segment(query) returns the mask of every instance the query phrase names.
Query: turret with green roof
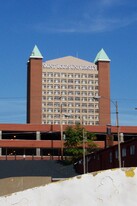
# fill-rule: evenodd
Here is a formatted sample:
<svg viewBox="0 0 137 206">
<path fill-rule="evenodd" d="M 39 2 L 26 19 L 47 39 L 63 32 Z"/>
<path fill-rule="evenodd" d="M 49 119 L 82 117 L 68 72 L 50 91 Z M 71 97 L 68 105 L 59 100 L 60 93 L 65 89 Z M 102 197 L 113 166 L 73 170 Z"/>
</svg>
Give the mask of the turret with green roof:
<svg viewBox="0 0 137 206">
<path fill-rule="evenodd" d="M 98 52 L 98 53 L 94 61 L 94 62 L 97 66 L 98 74 L 98 95 L 101 97 L 99 103 L 99 123 L 100 125 L 104 125 L 111 124 L 110 107 L 110 60 L 103 48 Z"/>
<path fill-rule="evenodd" d="M 98 53 L 94 61 L 94 63 L 97 63 L 99 61 L 105 61 L 110 62 L 111 61 L 107 55 L 103 48 L 98 52 Z"/>
<path fill-rule="evenodd" d="M 41 124 L 39 123 L 42 122 L 42 118 L 41 114 L 42 108 L 42 61 L 43 57 L 39 50 L 37 46 L 35 45 L 29 59 L 27 66 L 27 77 L 28 81 L 27 82 L 27 123 L 37 124 Z"/>
</svg>

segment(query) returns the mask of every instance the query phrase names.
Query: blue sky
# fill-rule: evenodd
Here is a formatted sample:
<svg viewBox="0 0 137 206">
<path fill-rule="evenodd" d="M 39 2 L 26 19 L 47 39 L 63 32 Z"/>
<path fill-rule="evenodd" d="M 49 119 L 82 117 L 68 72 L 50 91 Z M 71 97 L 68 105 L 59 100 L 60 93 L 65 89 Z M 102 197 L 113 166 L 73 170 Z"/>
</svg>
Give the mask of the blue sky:
<svg viewBox="0 0 137 206">
<path fill-rule="evenodd" d="M 69 55 L 75 56 L 92 62 L 100 49 L 103 48 L 111 60 L 111 99 L 114 101 L 118 100 L 119 112 L 119 121 L 120 125 L 137 125 L 137 113 L 134 109 L 137 105 L 137 45 L 137 1 L 135 0 L 80 0 L 9 0 L 1 1 L 0 8 L 0 26 L 1 30 L 0 35 L 0 123 L 26 123 L 26 64 L 30 54 L 35 44 L 36 44 L 44 57 L 44 61 Z M 115 108 L 112 103 L 112 124 L 115 124 Z"/>
</svg>

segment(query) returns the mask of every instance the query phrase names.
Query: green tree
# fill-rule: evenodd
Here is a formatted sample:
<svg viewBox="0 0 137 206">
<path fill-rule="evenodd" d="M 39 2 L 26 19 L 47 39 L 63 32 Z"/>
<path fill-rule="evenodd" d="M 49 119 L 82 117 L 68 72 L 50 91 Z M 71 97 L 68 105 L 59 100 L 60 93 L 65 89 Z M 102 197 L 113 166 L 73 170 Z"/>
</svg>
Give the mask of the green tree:
<svg viewBox="0 0 137 206">
<path fill-rule="evenodd" d="M 72 161 L 74 161 L 78 159 L 78 158 L 82 158 L 83 152 L 83 137 L 84 137 L 86 145 L 87 145 L 86 152 L 86 154 L 88 154 L 93 151 L 93 149 L 97 148 L 97 146 L 94 141 L 96 138 L 95 134 L 92 133 L 87 131 L 79 124 L 78 124 L 74 126 L 68 126 L 65 131 L 66 140 L 65 142 L 66 154 L 70 156 Z"/>
</svg>

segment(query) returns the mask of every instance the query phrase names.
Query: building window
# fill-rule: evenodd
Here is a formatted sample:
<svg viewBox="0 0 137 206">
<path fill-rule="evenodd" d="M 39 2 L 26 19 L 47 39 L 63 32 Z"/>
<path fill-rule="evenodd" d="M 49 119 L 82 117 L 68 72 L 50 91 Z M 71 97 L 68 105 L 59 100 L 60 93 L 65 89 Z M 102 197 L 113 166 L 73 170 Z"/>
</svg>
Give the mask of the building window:
<svg viewBox="0 0 137 206">
<path fill-rule="evenodd" d="M 62 95 L 67 95 L 67 93 L 64 89 L 64 91 L 62 91 Z"/>
<path fill-rule="evenodd" d="M 66 121 L 62 121 L 63 126 L 64 125 L 68 123 Z"/>
<path fill-rule="evenodd" d="M 83 78 L 87 78 L 87 75 L 86 74 L 82 74 L 81 77 Z"/>
<path fill-rule="evenodd" d="M 73 79 L 69 79 L 68 82 L 69 83 L 73 83 Z"/>
<path fill-rule="evenodd" d="M 75 107 L 80 107 L 80 105 L 81 104 L 77 103 L 76 102 Z"/>
<path fill-rule="evenodd" d="M 53 75 L 53 73 L 49 72 L 47 74 L 48 77 L 52 77 Z"/>
<path fill-rule="evenodd" d="M 122 157 L 126 157 L 126 148 L 122 148 Z"/>
<path fill-rule="evenodd" d="M 42 76 L 45 77 L 46 77 L 46 73 L 43 73 Z"/>
<path fill-rule="evenodd" d="M 69 73 L 68 76 L 70 78 L 74 77 L 73 76 L 73 73 Z"/>
<path fill-rule="evenodd" d="M 87 81 L 86 80 L 82 80 L 81 83 L 83 84 L 87 84 Z"/>
<path fill-rule="evenodd" d="M 53 79 L 47 79 L 48 84 L 49 83 L 52 83 L 53 81 Z"/>
<path fill-rule="evenodd" d="M 80 109 L 76 109 L 75 112 L 76 113 L 80 113 Z"/>
<path fill-rule="evenodd" d="M 94 90 L 94 87 L 93 86 L 89 86 L 88 89 L 90 90 Z"/>
<path fill-rule="evenodd" d="M 68 91 L 68 95 L 73 95 L 73 91 Z"/>
<path fill-rule="evenodd" d="M 58 79 L 56 79 L 55 78 L 54 83 L 59 83 L 61 81 Z"/>
<path fill-rule="evenodd" d="M 53 106 L 53 104 L 54 103 L 51 102 L 47 103 L 47 106 Z"/>
<path fill-rule="evenodd" d="M 73 103 L 68 103 L 68 107 L 73 107 Z"/>
<path fill-rule="evenodd" d="M 66 97 L 62 97 L 62 100 L 65 101 L 68 99 Z"/>
<path fill-rule="evenodd" d="M 47 124 L 53 124 L 53 121 L 49 121 L 51 120 L 47 121 Z"/>
<path fill-rule="evenodd" d="M 87 104 L 86 103 L 82 103 L 82 107 L 87 107 Z"/>
<path fill-rule="evenodd" d="M 73 101 L 73 97 L 68 97 L 68 101 Z"/>
<path fill-rule="evenodd" d="M 68 121 L 69 126 L 70 125 L 73 125 L 73 121 L 69 120 L 71 121 Z"/>
<path fill-rule="evenodd" d="M 109 162 L 112 163 L 112 152 L 110 152 L 109 155 Z"/>
<path fill-rule="evenodd" d="M 73 86 L 72 85 L 68 85 L 68 89 L 73 89 Z"/>
<path fill-rule="evenodd" d="M 60 103 L 59 102 L 55 102 L 54 105 L 54 107 L 60 107 Z"/>
<path fill-rule="evenodd" d="M 60 114 L 56 114 L 55 113 L 54 118 L 58 118 L 59 119 L 60 118 Z"/>
<path fill-rule="evenodd" d="M 70 109 L 69 108 L 68 113 L 73 113 L 73 111 L 74 110 Z"/>
<path fill-rule="evenodd" d="M 60 109 L 54 109 L 54 112 L 58 112 L 56 113 L 60 112 Z"/>
<path fill-rule="evenodd" d="M 61 88 L 63 89 L 67 89 L 67 86 L 66 85 L 62 85 Z"/>
<path fill-rule="evenodd" d="M 47 118 L 53 118 L 53 115 L 47 115 Z"/>
<path fill-rule="evenodd" d="M 53 109 L 47 109 L 47 112 L 53 112 Z"/>
<path fill-rule="evenodd" d="M 80 93 L 81 92 L 77 91 L 76 90 L 75 95 L 80 95 Z"/>
<path fill-rule="evenodd" d="M 75 89 L 80 89 L 80 86 L 75 86 Z"/>
<path fill-rule="evenodd" d="M 87 86 L 82 86 L 81 88 L 82 90 L 86 90 L 87 88 Z"/>
<path fill-rule="evenodd" d="M 63 83 L 67 83 L 67 80 L 66 79 L 62 79 L 61 82 Z"/>
<path fill-rule="evenodd" d="M 60 96 L 54 96 L 54 100 L 60 100 Z"/>
<path fill-rule="evenodd" d="M 135 155 L 135 145 L 131 145 L 130 148 L 130 155 Z"/>
<path fill-rule="evenodd" d="M 80 78 L 80 74 L 75 74 L 75 78 Z"/>
<path fill-rule="evenodd" d="M 54 85 L 55 90 L 56 89 L 60 89 L 60 85 Z"/>
<path fill-rule="evenodd" d="M 55 90 L 54 93 L 56 95 L 60 95 L 60 92 L 57 90 Z"/>
<path fill-rule="evenodd" d="M 53 97 L 50 96 L 46 99 L 49 100 L 53 100 Z"/>
<path fill-rule="evenodd" d="M 75 101 L 80 101 L 80 97 L 75 97 Z"/>
<path fill-rule="evenodd" d="M 59 124 L 60 122 L 59 121 L 55 121 L 54 124 Z"/>
<path fill-rule="evenodd" d="M 43 95 L 42 100 L 46 100 L 46 97 L 44 96 Z"/>
<path fill-rule="evenodd" d="M 60 77 L 60 74 L 58 73 L 54 73 L 54 77 Z"/>
<path fill-rule="evenodd" d="M 93 98 L 88 98 L 88 101 L 92 102 L 93 100 Z"/>
<path fill-rule="evenodd" d="M 115 158 L 118 159 L 118 149 L 116 149 L 115 152 Z"/>
<path fill-rule="evenodd" d="M 86 96 L 87 94 L 87 92 L 82 92 L 82 94 L 81 92 L 82 96 Z"/>
<path fill-rule="evenodd" d="M 82 101 L 87 101 L 87 100 L 86 96 L 85 98 L 82 98 Z"/>
<path fill-rule="evenodd" d="M 82 109 L 82 113 L 87 113 L 87 109 Z"/>
</svg>

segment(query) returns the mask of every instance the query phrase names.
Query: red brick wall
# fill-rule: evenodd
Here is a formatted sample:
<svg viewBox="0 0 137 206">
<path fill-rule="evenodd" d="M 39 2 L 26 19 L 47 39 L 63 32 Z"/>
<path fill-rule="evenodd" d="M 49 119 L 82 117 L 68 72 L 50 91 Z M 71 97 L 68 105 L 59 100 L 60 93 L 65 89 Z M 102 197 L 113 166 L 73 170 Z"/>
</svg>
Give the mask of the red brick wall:
<svg viewBox="0 0 137 206">
<path fill-rule="evenodd" d="M 51 131 L 56 132 L 60 132 L 60 125 L 53 125 L 35 124 L 0 124 L 0 130 L 3 131 L 14 131 L 12 132 L 19 131 L 21 132 L 26 131 L 32 131 L 34 132 L 39 131 L 43 132 L 42 131 L 46 132 Z M 91 126 L 87 125 L 89 126 L 84 126 L 86 130 L 90 131 L 88 132 L 99 133 L 106 133 L 106 126 Z M 119 128 L 120 132 L 124 133 L 125 134 L 137 134 L 137 126 L 120 126 Z M 117 133 L 117 128 L 116 126 L 112 126 L 111 128 L 111 132 L 113 133 Z M 64 131 L 67 126 L 68 125 L 63 125 L 63 129 Z"/>
<path fill-rule="evenodd" d="M 108 62 L 99 61 L 97 64 L 99 79 L 99 96 L 101 96 L 101 98 L 99 100 L 99 125 L 106 125 L 111 123 L 110 110 L 110 63 Z"/>
<path fill-rule="evenodd" d="M 41 114 L 42 116 L 42 59 L 35 59 L 31 58 L 28 64 L 27 82 L 27 123 L 41 124 L 42 119 Z"/>
</svg>

